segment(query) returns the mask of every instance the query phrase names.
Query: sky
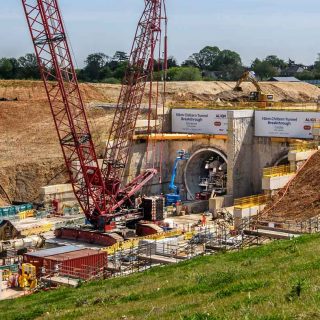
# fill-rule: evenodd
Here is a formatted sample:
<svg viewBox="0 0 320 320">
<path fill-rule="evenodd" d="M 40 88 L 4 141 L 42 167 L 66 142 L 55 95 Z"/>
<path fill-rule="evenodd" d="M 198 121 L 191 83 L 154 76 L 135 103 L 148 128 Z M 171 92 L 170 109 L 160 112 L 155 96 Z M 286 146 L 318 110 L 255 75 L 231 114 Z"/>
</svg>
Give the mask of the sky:
<svg viewBox="0 0 320 320">
<path fill-rule="evenodd" d="M 168 20 L 169 55 L 175 56 L 180 63 L 193 53 L 198 51 L 207 45 L 217 46 L 223 49 L 236 50 L 242 57 L 244 64 L 249 65 L 256 57 L 263 58 L 271 54 L 275 54 L 287 61 L 289 57 L 299 63 L 312 64 L 320 51 L 320 38 L 318 34 L 320 27 L 320 0 L 166 0 Z M 78 67 L 82 66 L 87 55 L 96 52 L 103 52 L 111 56 L 117 50 L 126 51 L 130 50 L 137 22 L 142 12 L 144 4 L 144 0 L 59 0 L 60 6 Z M 0 18 L 0 57 L 18 57 L 33 50 L 22 7 L 21 0 L 0 0 L 1 5 Z"/>
</svg>

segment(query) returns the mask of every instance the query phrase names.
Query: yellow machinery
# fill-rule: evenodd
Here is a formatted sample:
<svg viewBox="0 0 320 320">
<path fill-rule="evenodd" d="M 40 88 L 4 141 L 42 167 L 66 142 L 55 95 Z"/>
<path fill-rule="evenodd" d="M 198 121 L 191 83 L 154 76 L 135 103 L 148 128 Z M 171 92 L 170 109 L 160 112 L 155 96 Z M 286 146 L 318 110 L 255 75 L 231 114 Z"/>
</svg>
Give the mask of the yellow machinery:
<svg viewBox="0 0 320 320">
<path fill-rule="evenodd" d="M 272 101 L 274 100 L 274 95 L 270 94 L 263 93 L 261 88 L 257 80 L 253 71 L 245 71 L 237 82 L 235 88 L 232 90 L 237 91 L 242 91 L 242 87 L 241 86 L 242 82 L 246 81 L 250 81 L 255 87 L 257 91 L 250 92 L 250 98 L 249 96 L 250 101 L 254 101 L 258 102 L 261 107 L 265 107 L 269 106 Z"/>
<path fill-rule="evenodd" d="M 12 274 L 12 271 L 9 269 L 4 269 L 2 275 L 2 280 L 4 281 L 8 281 Z"/>
<path fill-rule="evenodd" d="M 18 280 L 20 289 L 21 288 L 28 288 L 32 289 L 36 288 L 37 284 L 36 272 L 36 268 L 34 265 L 26 263 L 24 263 L 23 265 L 22 263 L 21 275 L 19 276 L 19 280 Z"/>
</svg>

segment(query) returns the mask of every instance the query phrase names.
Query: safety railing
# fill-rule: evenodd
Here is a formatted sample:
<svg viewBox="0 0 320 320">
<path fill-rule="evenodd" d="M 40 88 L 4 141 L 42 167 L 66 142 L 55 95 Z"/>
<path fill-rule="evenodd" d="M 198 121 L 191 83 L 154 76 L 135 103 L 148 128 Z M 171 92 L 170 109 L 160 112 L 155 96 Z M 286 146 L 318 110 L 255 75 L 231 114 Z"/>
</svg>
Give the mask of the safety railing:
<svg viewBox="0 0 320 320">
<path fill-rule="evenodd" d="M 173 231 L 169 231 L 147 236 L 121 242 L 118 242 L 113 245 L 109 247 L 103 248 L 102 250 L 106 252 L 110 255 L 111 254 L 113 254 L 118 251 L 124 250 L 129 250 L 138 247 L 140 241 L 143 240 L 158 240 L 179 236 L 182 234 L 182 230 L 171 230 Z"/>
<path fill-rule="evenodd" d="M 276 177 L 288 175 L 292 174 L 296 172 L 290 165 L 282 165 L 278 166 L 265 168 L 263 170 L 263 177 L 268 177 L 266 178 L 272 177 Z"/>
<path fill-rule="evenodd" d="M 248 208 L 264 204 L 267 202 L 270 196 L 268 195 L 255 195 L 253 196 L 247 197 L 235 199 L 235 200 L 234 204 L 235 208 L 239 208 L 241 209 Z"/>
<path fill-rule="evenodd" d="M 310 142 L 303 142 L 299 143 L 291 144 L 289 148 L 291 152 L 303 152 L 307 151 L 316 150 L 318 149 L 319 143 L 314 141 Z"/>
<path fill-rule="evenodd" d="M 35 215 L 35 210 L 31 209 L 33 210 L 28 210 L 20 212 L 18 214 L 20 220 L 26 219 L 32 217 L 36 216 Z"/>
</svg>

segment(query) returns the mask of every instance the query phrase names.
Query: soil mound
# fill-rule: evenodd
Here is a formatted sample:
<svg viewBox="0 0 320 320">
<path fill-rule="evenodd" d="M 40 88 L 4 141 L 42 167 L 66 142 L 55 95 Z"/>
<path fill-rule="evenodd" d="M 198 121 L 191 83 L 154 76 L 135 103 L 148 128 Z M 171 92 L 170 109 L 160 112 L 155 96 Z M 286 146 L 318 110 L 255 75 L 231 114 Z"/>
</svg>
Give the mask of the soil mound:
<svg viewBox="0 0 320 320">
<path fill-rule="evenodd" d="M 290 220 L 302 221 L 320 215 L 320 194 L 319 190 L 320 184 L 320 150 L 312 156 L 309 159 L 287 186 L 282 189 L 279 193 L 272 198 L 261 215 L 262 220 L 277 222 L 284 222 Z"/>
</svg>

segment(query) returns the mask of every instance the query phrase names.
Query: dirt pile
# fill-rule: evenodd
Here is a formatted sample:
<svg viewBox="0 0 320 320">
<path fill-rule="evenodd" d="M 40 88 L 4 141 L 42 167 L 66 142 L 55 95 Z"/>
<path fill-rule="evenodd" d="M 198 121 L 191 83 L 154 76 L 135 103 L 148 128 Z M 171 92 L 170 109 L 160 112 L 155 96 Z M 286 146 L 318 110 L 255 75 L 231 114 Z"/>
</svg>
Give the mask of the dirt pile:
<svg viewBox="0 0 320 320">
<path fill-rule="evenodd" d="M 1 184 L 11 199 L 17 201 L 37 201 L 41 187 L 49 184 L 64 183 L 69 180 L 64 169 L 64 163 L 52 117 L 43 86 L 41 82 L 27 81 L 0 81 L 0 97 L 13 98 L 17 97 L 19 101 L 0 101 L 0 178 Z M 86 84 L 81 86 L 86 104 L 87 113 L 95 144 L 99 153 L 101 153 L 111 124 L 112 112 L 103 109 L 90 106 L 88 102 L 104 101 L 109 102 L 108 96 Z"/>
<path fill-rule="evenodd" d="M 189 102 L 213 102 L 218 100 L 227 101 L 240 101 L 247 97 L 251 92 L 256 90 L 253 84 L 249 82 L 244 82 L 241 86 L 244 92 L 233 92 L 236 82 L 212 81 L 208 82 L 200 81 L 196 82 L 167 82 L 167 102 L 171 104 Z M 301 82 L 283 83 L 285 82 L 261 82 L 260 84 L 262 91 L 268 94 L 273 94 L 275 101 L 292 102 L 305 102 L 316 101 L 320 95 L 320 88 L 307 83 Z M 10 81 L 0 80 L 0 98 L 13 99 L 17 98 L 20 101 L 46 101 L 46 95 L 41 81 Z M 86 84 L 80 85 L 84 100 L 91 103 L 97 102 L 112 103 L 116 103 L 120 92 L 120 85 L 104 84 Z M 145 95 L 144 102 L 148 101 L 147 95 Z M 160 83 L 160 93 L 162 89 L 162 85 Z"/>
<path fill-rule="evenodd" d="M 293 180 L 275 196 L 272 199 L 267 205 L 261 216 L 262 220 L 278 222 L 284 222 L 290 220 L 302 221 L 320 215 L 320 194 L 319 190 L 320 184 L 320 150 L 311 157 L 299 171 Z"/>
<path fill-rule="evenodd" d="M 193 102 L 197 104 L 220 101 L 223 102 L 234 102 L 247 100 L 249 93 L 256 90 L 253 84 L 249 82 L 244 82 L 241 86 L 243 90 L 242 92 L 232 91 L 236 83 L 234 82 L 216 82 L 178 82 L 168 83 L 167 90 L 167 101 L 170 105 Z M 277 82 L 261 82 L 260 85 L 263 92 L 267 94 L 273 94 L 275 102 L 315 102 L 320 94 L 320 90 L 318 87 L 302 82 L 285 83 Z"/>
</svg>

